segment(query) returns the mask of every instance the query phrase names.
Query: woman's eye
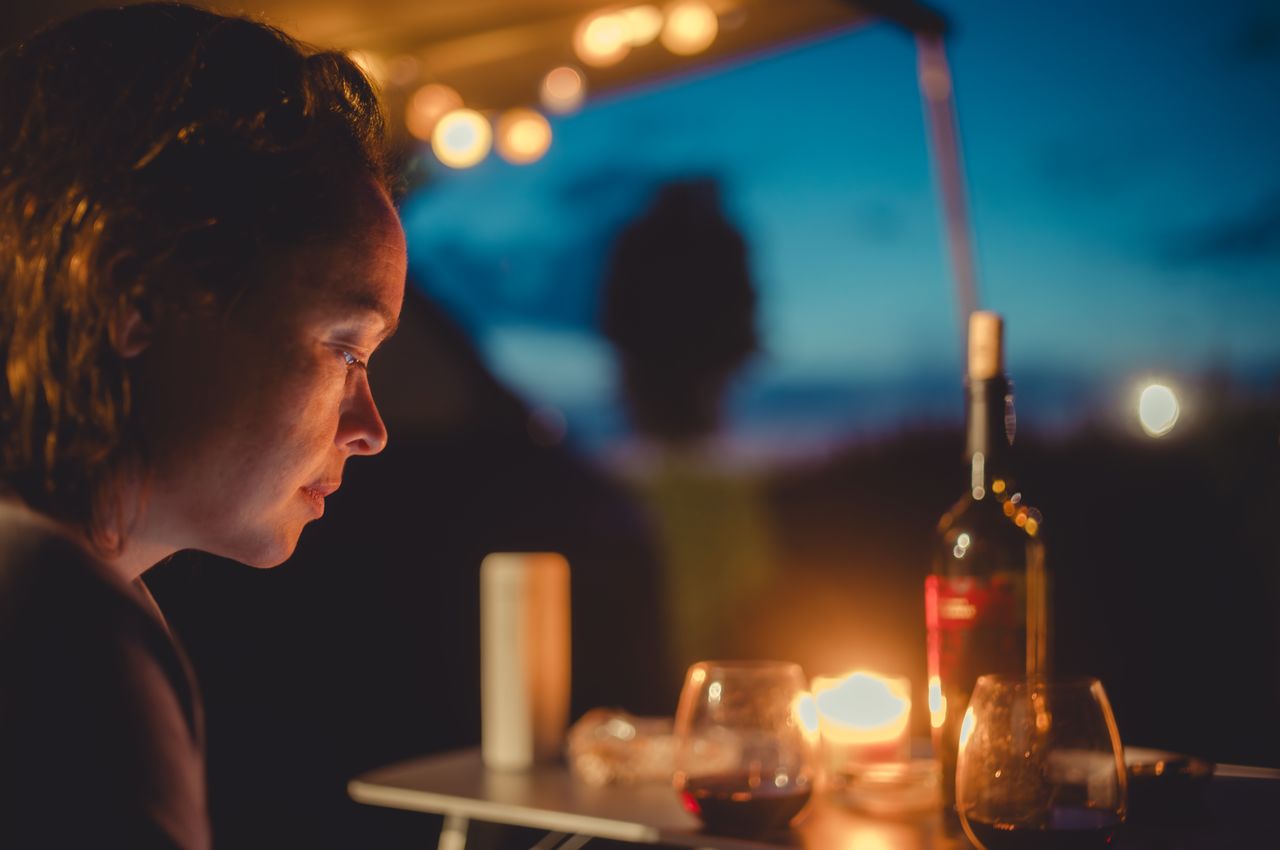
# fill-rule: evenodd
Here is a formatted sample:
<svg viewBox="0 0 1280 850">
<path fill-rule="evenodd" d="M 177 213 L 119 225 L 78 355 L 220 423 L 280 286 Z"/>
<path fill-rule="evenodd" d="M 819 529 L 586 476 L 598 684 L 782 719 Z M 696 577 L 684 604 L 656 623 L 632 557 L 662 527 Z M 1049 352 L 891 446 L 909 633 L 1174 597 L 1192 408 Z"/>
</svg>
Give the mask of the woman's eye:
<svg viewBox="0 0 1280 850">
<path fill-rule="evenodd" d="M 365 368 L 365 363 L 349 351 L 343 350 L 339 350 L 339 353 L 348 369 L 359 367 L 360 368 Z"/>
</svg>

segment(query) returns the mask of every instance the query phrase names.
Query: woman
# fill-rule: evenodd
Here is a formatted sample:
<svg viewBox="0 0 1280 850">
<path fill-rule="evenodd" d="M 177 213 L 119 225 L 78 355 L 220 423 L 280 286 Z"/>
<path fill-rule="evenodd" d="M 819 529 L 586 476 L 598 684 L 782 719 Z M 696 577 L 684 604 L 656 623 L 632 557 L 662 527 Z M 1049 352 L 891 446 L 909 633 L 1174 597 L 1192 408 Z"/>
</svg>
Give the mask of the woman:
<svg viewBox="0 0 1280 850">
<path fill-rule="evenodd" d="M 209 847 L 199 700 L 186 663 L 139 578 L 148 567 L 182 549 L 199 549 L 264 568 L 283 562 L 339 483 L 347 458 L 380 452 L 387 438 L 365 374 L 369 357 L 397 324 L 405 279 L 405 241 L 393 208 L 377 100 L 358 69 L 339 53 L 310 51 L 270 27 L 178 5 L 158 4 L 90 12 L 46 30 L 0 55 L 0 349 L 5 354 L 0 406 L 0 846 Z"/>
</svg>

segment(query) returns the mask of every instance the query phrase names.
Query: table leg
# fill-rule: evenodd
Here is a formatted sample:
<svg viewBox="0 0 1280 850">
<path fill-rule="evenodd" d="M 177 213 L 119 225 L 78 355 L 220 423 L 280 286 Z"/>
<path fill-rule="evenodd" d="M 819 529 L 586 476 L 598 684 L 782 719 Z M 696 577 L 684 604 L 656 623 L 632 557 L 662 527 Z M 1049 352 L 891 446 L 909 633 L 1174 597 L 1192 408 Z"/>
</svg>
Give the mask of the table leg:
<svg viewBox="0 0 1280 850">
<path fill-rule="evenodd" d="M 593 836 L 581 834 L 575 834 L 563 843 L 557 850 L 579 850 L 591 840 Z"/>
<path fill-rule="evenodd" d="M 557 832 L 549 832 L 540 839 L 530 850 L 556 850 L 557 846 L 563 840 L 567 837 L 567 833 Z"/>
<path fill-rule="evenodd" d="M 436 850 L 465 850 L 469 820 L 466 817 L 454 814 L 445 814 Z"/>
</svg>

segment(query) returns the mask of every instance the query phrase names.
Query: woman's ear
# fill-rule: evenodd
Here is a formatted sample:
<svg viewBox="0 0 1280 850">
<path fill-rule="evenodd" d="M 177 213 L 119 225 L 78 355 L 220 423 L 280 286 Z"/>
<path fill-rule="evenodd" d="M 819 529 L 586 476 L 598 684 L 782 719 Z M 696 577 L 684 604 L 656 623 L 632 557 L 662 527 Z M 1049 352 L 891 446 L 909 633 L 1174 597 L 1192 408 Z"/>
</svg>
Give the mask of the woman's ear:
<svg viewBox="0 0 1280 850">
<path fill-rule="evenodd" d="M 144 319 L 141 310 L 135 305 L 130 305 L 116 319 L 111 330 L 111 339 L 113 347 L 122 359 L 133 358 L 145 351 L 152 341 L 153 331 L 152 325 Z"/>
</svg>

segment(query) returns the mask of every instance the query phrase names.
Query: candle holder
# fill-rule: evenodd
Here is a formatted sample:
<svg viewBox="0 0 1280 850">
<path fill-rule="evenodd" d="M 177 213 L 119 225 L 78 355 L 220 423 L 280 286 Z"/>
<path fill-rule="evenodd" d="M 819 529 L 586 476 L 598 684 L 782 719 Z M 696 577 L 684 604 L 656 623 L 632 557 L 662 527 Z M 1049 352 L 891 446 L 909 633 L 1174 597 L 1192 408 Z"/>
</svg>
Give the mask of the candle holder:
<svg viewBox="0 0 1280 850">
<path fill-rule="evenodd" d="M 844 676 L 818 676 L 812 681 L 812 690 L 817 709 L 824 769 L 828 785 L 837 788 L 850 784 L 870 768 L 909 761 L 910 757 L 909 723 L 911 706 L 910 684 L 906 678 L 884 676 L 864 671 L 857 671 Z"/>
<path fill-rule="evenodd" d="M 865 671 L 856 671 L 844 676 L 817 676 L 811 684 L 821 740 L 822 762 L 822 787 L 838 802 L 864 813 L 879 817 L 907 816 L 936 809 L 939 804 L 939 772 L 934 758 L 912 758 L 909 728 L 911 705 L 910 681 L 901 677 L 888 677 Z"/>
</svg>

